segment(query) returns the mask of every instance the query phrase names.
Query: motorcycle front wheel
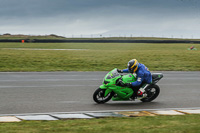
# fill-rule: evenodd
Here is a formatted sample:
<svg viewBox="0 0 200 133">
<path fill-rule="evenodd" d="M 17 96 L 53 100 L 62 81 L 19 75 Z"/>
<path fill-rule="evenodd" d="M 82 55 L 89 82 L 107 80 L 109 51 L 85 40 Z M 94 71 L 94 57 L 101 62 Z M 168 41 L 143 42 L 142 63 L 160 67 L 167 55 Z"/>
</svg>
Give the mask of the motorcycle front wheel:
<svg viewBox="0 0 200 133">
<path fill-rule="evenodd" d="M 140 100 L 143 102 L 150 102 L 157 98 L 158 94 L 159 96 L 160 90 L 160 89 L 158 85 L 152 85 L 147 88 L 148 89 L 147 93 L 147 97 L 146 97 Z"/>
<path fill-rule="evenodd" d="M 114 92 L 110 92 L 107 96 L 104 96 L 105 92 L 105 89 L 101 89 L 99 88 L 94 92 L 93 97 L 93 99 L 96 103 L 101 104 L 108 102 L 113 96 L 114 94 Z"/>
</svg>

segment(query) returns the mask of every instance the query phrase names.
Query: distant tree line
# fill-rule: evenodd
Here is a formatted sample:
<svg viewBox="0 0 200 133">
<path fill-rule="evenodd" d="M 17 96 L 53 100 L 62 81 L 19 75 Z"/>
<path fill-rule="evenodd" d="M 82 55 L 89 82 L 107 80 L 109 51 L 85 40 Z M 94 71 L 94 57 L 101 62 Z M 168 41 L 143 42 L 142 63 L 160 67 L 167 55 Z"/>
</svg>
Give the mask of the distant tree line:
<svg viewBox="0 0 200 133">
<path fill-rule="evenodd" d="M 103 39 L 68 39 L 70 40 L 64 39 L 24 39 L 24 42 L 27 43 L 200 43 L 200 41 L 192 40 L 111 40 L 107 39 L 109 40 Z M 0 42 L 20 42 L 23 40 L 21 39 L 0 39 Z"/>
</svg>

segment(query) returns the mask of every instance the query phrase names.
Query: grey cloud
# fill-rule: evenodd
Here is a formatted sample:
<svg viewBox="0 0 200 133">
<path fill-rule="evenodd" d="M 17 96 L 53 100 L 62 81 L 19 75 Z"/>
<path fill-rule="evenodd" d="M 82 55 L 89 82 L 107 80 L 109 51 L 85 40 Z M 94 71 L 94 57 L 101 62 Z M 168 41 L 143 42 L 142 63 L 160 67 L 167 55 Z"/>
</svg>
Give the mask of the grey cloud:
<svg viewBox="0 0 200 133">
<path fill-rule="evenodd" d="M 178 12 L 186 12 L 186 13 L 190 12 L 194 7 L 192 6 L 196 6 L 196 1 L 193 0 L 193 4 L 192 5 L 190 0 L 180 1 L 182 0 L 126 0 L 73 0 L 21 0 L 0 0 L 0 14 L 1 16 L 20 17 L 27 16 L 32 17 L 36 17 L 43 16 L 41 17 L 49 16 L 53 16 L 63 14 L 67 15 L 88 12 L 86 13 L 102 15 L 104 14 L 98 14 L 102 12 L 108 14 L 120 14 L 127 13 L 124 11 L 129 11 L 129 13 L 146 13 L 144 14 L 153 13 L 162 13 L 166 15 L 167 13 Z M 106 9 L 110 9 L 109 12 L 103 12 Z M 116 8 L 121 7 L 122 10 Z"/>
<path fill-rule="evenodd" d="M 189 34 L 193 31 L 199 29 L 200 8 L 200 1 L 196 0 L 0 0 L 0 33 L 11 32 L 9 33 L 38 34 L 49 34 L 53 33 L 62 35 L 81 34 L 125 34 L 129 34 L 134 33 L 135 35 L 146 34 L 151 35 L 155 33 L 161 35 L 162 33 L 171 34 L 170 31 L 177 34 L 184 31 Z M 197 31 L 194 32 L 196 35 Z"/>
</svg>

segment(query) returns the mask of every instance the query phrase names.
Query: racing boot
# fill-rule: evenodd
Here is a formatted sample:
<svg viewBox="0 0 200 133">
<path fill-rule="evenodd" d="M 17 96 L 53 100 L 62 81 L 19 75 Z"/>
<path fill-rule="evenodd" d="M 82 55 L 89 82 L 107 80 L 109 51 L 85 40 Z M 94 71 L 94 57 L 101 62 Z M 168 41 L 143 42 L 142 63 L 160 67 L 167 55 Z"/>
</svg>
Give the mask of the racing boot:
<svg viewBox="0 0 200 133">
<path fill-rule="evenodd" d="M 137 95 L 137 99 L 139 100 L 143 98 L 143 92 L 140 90 L 138 90 Z"/>
</svg>

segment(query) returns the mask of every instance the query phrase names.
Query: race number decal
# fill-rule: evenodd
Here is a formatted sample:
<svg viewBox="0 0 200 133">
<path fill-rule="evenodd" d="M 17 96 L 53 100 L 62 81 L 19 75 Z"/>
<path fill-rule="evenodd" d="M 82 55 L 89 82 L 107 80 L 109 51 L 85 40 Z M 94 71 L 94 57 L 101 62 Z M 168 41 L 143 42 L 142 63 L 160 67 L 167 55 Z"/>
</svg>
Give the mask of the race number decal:
<svg viewBox="0 0 200 133">
<path fill-rule="evenodd" d="M 141 82 L 141 78 L 139 76 L 137 80 L 139 82 Z"/>
</svg>

